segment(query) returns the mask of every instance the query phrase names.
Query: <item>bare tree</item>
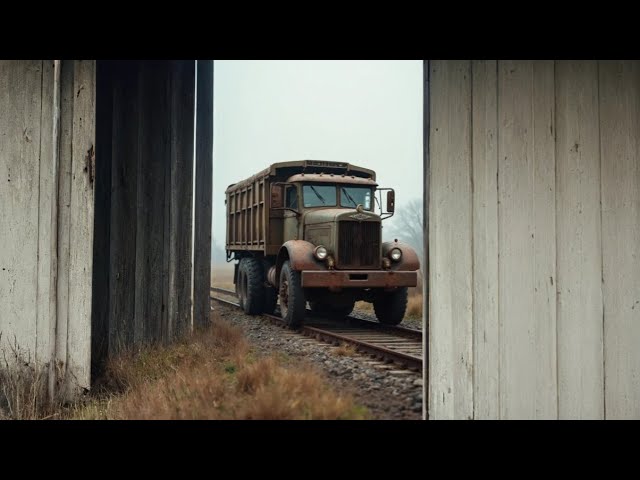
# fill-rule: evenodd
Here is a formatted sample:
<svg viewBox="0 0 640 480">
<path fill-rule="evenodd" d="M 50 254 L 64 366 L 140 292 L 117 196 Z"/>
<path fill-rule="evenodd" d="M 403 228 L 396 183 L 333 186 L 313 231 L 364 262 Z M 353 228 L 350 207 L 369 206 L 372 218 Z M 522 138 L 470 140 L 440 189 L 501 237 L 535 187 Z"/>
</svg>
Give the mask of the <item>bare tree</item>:
<svg viewBox="0 0 640 480">
<path fill-rule="evenodd" d="M 420 198 L 414 198 L 403 204 L 396 205 L 395 214 L 391 222 L 385 229 L 388 231 L 384 233 L 384 241 L 392 241 L 397 238 L 399 242 L 406 243 L 413 247 L 417 254 L 420 262 L 420 268 L 418 284 L 418 289 L 421 289 L 422 279 L 426 270 L 426 266 L 424 258 L 424 249 L 423 240 L 424 236 L 423 221 L 423 200 Z"/>
<path fill-rule="evenodd" d="M 423 223 L 423 201 L 419 198 L 415 198 L 397 207 L 392 223 L 388 228 L 390 233 L 385 233 L 385 240 L 390 240 L 397 239 L 412 246 L 416 251 L 419 257 L 421 264 L 423 264 L 423 240 L 424 236 Z"/>
</svg>

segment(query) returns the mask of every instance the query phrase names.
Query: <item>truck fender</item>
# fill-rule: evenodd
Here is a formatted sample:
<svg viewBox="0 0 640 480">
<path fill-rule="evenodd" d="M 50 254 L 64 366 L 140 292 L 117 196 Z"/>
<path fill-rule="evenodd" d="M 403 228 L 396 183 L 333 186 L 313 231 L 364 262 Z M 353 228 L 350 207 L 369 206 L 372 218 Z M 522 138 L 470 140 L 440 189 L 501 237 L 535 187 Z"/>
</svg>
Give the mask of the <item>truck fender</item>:
<svg viewBox="0 0 640 480">
<path fill-rule="evenodd" d="M 419 259 L 414 249 L 406 243 L 398 242 L 384 242 L 382 245 L 382 256 L 387 257 L 390 250 L 394 248 L 399 248 L 402 252 L 402 256 L 399 262 L 391 262 L 391 270 L 396 271 L 417 271 L 420 267 Z"/>
<path fill-rule="evenodd" d="M 288 260 L 292 269 L 297 271 L 308 270 L 326 270 L 325 264 L 319 261 L 314 257 L 313 253 L 316 246 L 308 241 L 300 240 L 289 240 L 282 245 L 277 256 L 276 265 L 276 282 L 279 282 L 280 274 L 283 263 Z"/>
</svg>

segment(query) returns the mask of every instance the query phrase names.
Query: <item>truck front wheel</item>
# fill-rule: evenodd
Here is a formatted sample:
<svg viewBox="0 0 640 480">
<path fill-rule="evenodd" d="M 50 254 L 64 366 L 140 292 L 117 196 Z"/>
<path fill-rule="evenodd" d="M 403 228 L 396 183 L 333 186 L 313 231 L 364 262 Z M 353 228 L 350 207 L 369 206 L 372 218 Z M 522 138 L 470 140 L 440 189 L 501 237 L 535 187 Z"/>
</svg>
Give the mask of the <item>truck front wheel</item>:
<svg viewBox="0 0 640 480">
<path fill-rule="evenodd" d="M 397 325 L 402 322 L 406 310 L 408 295 L 408 287 L 401 287 L 391 292 L 381 292 L 376 295 L 373 302 L 374 309 L 376 316 L 381 323 L 388 325 Z"/>
<path fill-rule="evenodd" d="M 300 326 L 303 322 L 306 310 L 306 302 L 301 284 L 301 280 L 300 273 L 291 269 L 288 261 L 285 261 L 282 266 L 279 285 L 279 295 L 281 316 L 288 326 L 293 327 Z"/>
<path fill-rule="evenodd" d="M 247 314 L 252 315 L 261 314 L 263 311 L 265 298 L 264 285 L 264 278 L 262 265 L 259 260 L 251 257 L 246 257 L 240 260 L 237 283 L 237 289 L 240 305 Z"/>
</svg>

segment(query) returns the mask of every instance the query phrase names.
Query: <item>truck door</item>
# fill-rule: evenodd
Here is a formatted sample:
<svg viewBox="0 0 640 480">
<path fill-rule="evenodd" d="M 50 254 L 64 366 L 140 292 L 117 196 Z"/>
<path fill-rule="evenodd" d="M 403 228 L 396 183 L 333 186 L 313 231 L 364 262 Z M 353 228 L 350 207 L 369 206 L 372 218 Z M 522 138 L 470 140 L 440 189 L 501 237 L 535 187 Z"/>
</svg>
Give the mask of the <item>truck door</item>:
<svg viewBox="0 0 640 480">
<path fill-rule="evenodd" d="M 284 235 L 283 242 L 290 240 L 302 238 L 301 233 L 299 230 L 299 220 L 298 222 L 299 215 L 290 210 L 284 210 Z M 300 207 L 299 196 L 297 185 L 291 185 L 286 187 L 285 198 L 285 206 L 292 209 L 299 211 Z"/>
</svg>

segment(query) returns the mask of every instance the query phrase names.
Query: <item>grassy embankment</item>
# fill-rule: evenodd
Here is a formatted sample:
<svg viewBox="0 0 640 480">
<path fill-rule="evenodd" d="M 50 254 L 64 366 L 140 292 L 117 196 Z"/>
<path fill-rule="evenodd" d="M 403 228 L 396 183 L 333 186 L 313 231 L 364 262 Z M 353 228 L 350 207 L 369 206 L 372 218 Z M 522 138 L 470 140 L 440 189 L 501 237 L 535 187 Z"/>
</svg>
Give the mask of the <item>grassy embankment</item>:
<svg viewBox="0 0 640 480">
<path fill-rule="evenodd" d="M 285 355 L 258 356 L 250 347 L 240 329 L 229 324 L 219 318 L 215 318 L 212 326 L 169 346 L 154 346 L 123 354 L 110 361 L 104 375 L 94 387 L 93 393 L 78 403 L 64 406 L 61 402 L 49 403 L 46 398 L 45 378 L 37 376 L 26 367 L 18 375 L 5 369 L 0 371 L 0 419 L 41 419 L 45 418 L 68 419 L 364 419 L 369 417 L 367 410 L 355 404 L 350 396 L 341 394 L 328 385 L 321 373 L 312 366 L 292 361 Z"/>
</svg>

